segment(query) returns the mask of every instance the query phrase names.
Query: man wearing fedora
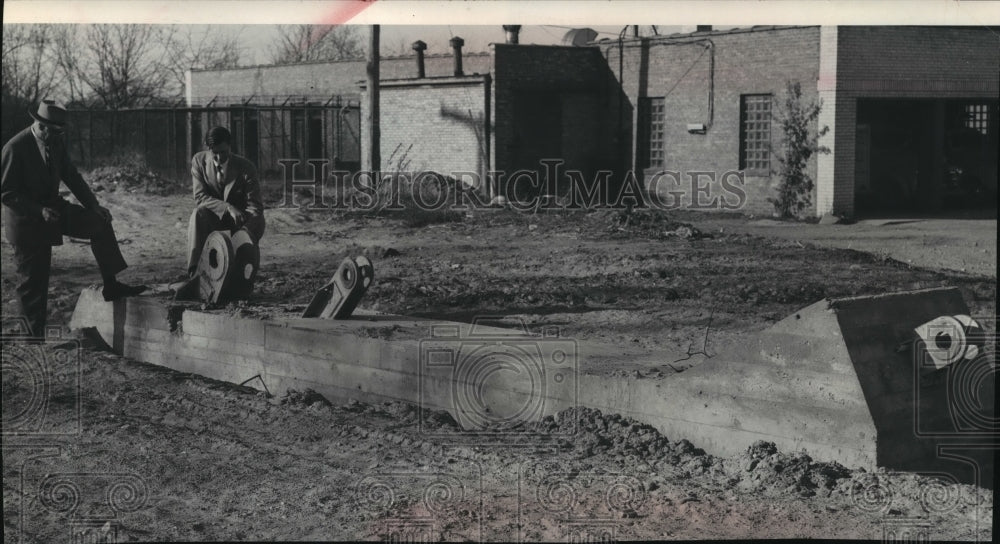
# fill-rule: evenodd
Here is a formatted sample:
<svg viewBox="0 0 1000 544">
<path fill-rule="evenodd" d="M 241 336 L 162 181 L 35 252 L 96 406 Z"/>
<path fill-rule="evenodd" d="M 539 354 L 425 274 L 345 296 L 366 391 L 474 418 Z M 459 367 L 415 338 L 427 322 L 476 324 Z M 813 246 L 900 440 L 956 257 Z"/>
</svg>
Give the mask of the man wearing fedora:
<svg viewBox="0 0 1000 544">
<path fill-rule="evenodd" d="M 118 281 L 115 276 L 127 267 L 112 227 L 112 217 L 108 210 L 100 206 L 94 194 L 71 161 L 63 137 L 67 120 L 67 110 L 50 100 L 44 100 L 35 111 L 29 111 L 35 122 L 8 141 L 2 148 L 2 181 L 0 191 L 7 239 L 13 247 L 17 274 L 17 293 L 22 313 L 27 318 L 33 337 L 44 337 L 45 329 L 52 246 L 61 245 L 63 235 L 88 239 L 103 279 L 103 297 L 108 301 L 138 294 L 145 290 L 145 286 L 129 286 Z M 65 184 L 82 205 L 71 204 L 59 195 L 60 180 Z"/>
</svg>

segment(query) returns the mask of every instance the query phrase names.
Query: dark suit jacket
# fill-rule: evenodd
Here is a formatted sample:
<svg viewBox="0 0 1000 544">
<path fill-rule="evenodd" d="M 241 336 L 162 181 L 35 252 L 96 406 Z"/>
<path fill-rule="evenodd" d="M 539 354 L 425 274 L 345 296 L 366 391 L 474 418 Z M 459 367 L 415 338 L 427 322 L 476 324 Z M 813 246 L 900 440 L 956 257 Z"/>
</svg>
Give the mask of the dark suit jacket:
<svg viewBox="0 0 1000 544">
<path fill-rule="evenodd" d="M 227 210 L 227 203 L 252 216 L 263 215 L 264 208 L 261 198 L 259 183 L 256 176 L 256 169 L 250 161 L 236 154 L 230 154 L 224 180 L 218 180 L 211 151 L 203 151 L 195 154 L 192 160 L 193 193 L 198 206 L 210 210 L 222 219 Z"/>
<path fill-rule="evenodd" d="M 61 211 L 67 203 L 59 194 L 60 179 L 85 208 L 93 209 L 98 206 L 96 197 L 70 160 L 65 143 L 61 140 L 50 145 L 52 168 L 47 167 L 30 126 L 10 139 L 2 148 L 2 181 L 0 185 L 0 197 L 4 210 L 4 220 L 8 241 L 15 246 L 48 243 L 52 245 L 62 245 L 62 236 L 59 225 L 44 222 L 41 212 L 42 207 L 51 207 Z"/>
</svg>

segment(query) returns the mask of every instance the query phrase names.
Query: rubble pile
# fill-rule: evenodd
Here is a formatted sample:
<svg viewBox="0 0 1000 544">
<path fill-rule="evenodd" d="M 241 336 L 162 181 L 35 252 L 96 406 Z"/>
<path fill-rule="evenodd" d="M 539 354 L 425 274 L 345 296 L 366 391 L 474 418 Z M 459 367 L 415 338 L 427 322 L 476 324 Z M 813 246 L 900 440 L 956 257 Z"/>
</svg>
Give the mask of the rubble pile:
<svg viewBox="0 0 1000 544">
<path fill-rule="evenodd" d="M 124 191 L 163 196 L 181 193 L 188 190 L 188 186 L 163 177 L 141 162 L 118 165 L 101 166 L 93 169 L 84 176 L 94 192 L 105 191 L 109 192 Z"/>
<path fill-rule="evenodd" d="M 689 223 L 678 222 L 672 219 L 665 213 L 659 210 L 643 209 L 635 209 L 631 210 L 618 210 L 602 212 L 594 214 L 607 224 L 607 232 L 611 234 L 626 234 L 630 236 L 640 236 L 657 239 L 679 238 L 690 239 L 711 238 L 710 234 L 704 233 Z"/>
</svg>

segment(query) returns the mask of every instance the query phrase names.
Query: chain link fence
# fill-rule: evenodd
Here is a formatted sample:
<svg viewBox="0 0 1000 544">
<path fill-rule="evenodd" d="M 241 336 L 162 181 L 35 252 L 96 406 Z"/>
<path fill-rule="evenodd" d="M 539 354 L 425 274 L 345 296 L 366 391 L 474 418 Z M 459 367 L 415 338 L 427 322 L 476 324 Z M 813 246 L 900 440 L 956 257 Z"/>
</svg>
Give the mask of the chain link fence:
<svg viewBox="0 0 1000 544">
<path fill-rule="evenodd" d="M 233 133 L 233 150 L 257 165 L 262 180 L 280 179 L 282 174 L 280 161 L 287 159 L 324 159 L 330 161 L 331 169 L 359 171 L 361 158 L 360 129 L 360 104 L 355 100 L 345 100 L 335 97 L 323 103 L 275 104 L 242 104 L 225 106 L 161 107 L 121 110 L 70 109 L 67 141 L 74 163 L 83 170 L 130 160 L 142 160 L 144 165 L 162 176 L 180 180 L 189 176 L 191 156 L 204 148 L 204 135 L 215 126 L 225 126 Z"/>
</svg>

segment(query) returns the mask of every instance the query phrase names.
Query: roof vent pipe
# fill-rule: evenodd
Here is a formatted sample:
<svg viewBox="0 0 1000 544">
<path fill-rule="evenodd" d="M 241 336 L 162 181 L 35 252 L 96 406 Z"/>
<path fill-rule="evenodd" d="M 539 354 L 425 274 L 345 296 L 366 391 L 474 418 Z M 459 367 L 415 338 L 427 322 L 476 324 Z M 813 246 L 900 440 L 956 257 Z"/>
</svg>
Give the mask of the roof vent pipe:
<svg viewBox="0 0 1000 544">
<path fill-rule="evenodd" d="M 464 75 L 462 65 L 462 54 L 461 49 L 464 44 L 464 40 L 460 37 L 456 36 L 451 38 L 449 42 L 454 51 L 454 76 L 460 76 Z"/>
<path fill-rule="evenodd" d="M 417 78 L 425 78 L 425 67 L 424 52 L 427 48 L 427 44 L 419 40 L 412 43 L 411 48 L 416 51 L 417 69 Z"/>
<path fill-rule="evenodd" d="M 519 44 L 519 33 L 521 29 L 521 25 L 502 25 L 505 32 L 506 44 Z"/>
</svg>

